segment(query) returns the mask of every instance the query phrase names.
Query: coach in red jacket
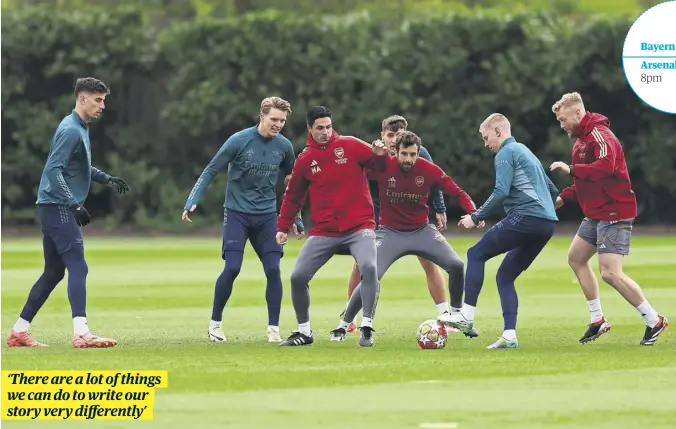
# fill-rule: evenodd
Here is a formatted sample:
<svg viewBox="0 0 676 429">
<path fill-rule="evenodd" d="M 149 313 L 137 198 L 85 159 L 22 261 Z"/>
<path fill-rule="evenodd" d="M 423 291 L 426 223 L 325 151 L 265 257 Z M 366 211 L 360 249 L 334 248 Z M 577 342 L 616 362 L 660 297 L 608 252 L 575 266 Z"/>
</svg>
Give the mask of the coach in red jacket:
<svg viewBox="0 0 676 429">
<path fill-rule="evenodd" d="M 550 166 L 550 170 L 571 174 L 574 184 L 563 190 L 556 201 L 556 208 L 577 201 L 585 217 L 569 249 L 568 258 L 569 264 L 575 273 L 587 300 L 591 315 L 591 323 L 579 342 L 584 343 L 594 340 L 609 330 L 612 326 L 604 316 L 600 301 L 598 283 L 589 263 L 592 256 L 598 252 L 599 266 L 603 280 L 617 290 L 644 318 L 647 327 L 640 345 L 652 345 L 668 325 L 667 318 L 658 314 L 646 299 L 640 286 L 623 272 L 622 260 L 629 252 L 633 221 L 637 214 L 636 198 L 631 186 L 622 146 L 609 127 L 609 119 L 602 115 L 586 111 L 580 94 L 575 92 L 565 95 L 551 107 L 567 136 L 576 138 L 572 155 L 572 165 L 556 161 Z"/>
<path fill-rule="evenodd" d="M 308 135 L 306 148 L 297 158 L 283 200 L 278 221 L 277 242 L 282 245 L 287 241 L 287 234 L 309 193 L 312 227 L 308 239 L 299 254 L 291 276 L 292 299 L 299 327 L 281 346 L 297 346 L 313 344 L 313 338 L 309 320 L 309 282 L 320 268 L 334 255 L 347 249 L 354 258 L 362 276 L 362 295 L 363 312 L 360 345 L 369 347 L 373 345 L 372 332 L 372 320 L 378 293 L 378 282 L 376 268 L 375 224 L 372 201 L 364 168 L 371 167 L 374 155 L 371 146 L 358 138 L 339 135 L 332 127 L 331 111 L 322 106 L 310 108 L 307 114 Z"/>
</svg>

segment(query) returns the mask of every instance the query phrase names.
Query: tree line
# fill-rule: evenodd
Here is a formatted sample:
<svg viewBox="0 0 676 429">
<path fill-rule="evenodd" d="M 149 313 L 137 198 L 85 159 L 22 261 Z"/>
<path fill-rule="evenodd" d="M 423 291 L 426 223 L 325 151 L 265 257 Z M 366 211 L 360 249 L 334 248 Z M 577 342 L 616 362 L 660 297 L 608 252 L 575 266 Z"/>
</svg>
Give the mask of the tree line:
<svg viewBox="0 0 676 429">
<path fill-rule="evenodd" d="M 183 202 L 200 172 L 231 133 L 256 123 L 260 99 L 275 94 L 291 101 L 293 112 L 283 132 L 294 144 L 297 154 L 305 146 L 304 110 L 320 103 L 332 108 L 337 131 L 371 141 L 379 136 L 381 119 L 392 114 L 403 114 L 438 163 L 481 204 L 490 193 L 494 183 L 492 158 L 483 147 L 477 127 L 488 114 L 498 111 L 510 117 L 516 139 L 530 146 L 546 167 L 554 160 L 570 161 L 572 142 L 560 129 L 549 107 L 565 92 L 580 91 L 589 110 L 605 114 L 624 146 L 639 206 L 639 223 L 672 223 L 676 213 L 676 122 L 673 117 L 654 110 L 639 101 L 626 82 L 621 61 L 623 41 L 632 21 L 623 17 L 583 21 L 554 14 L 529 13 L 510 15 L 441 14 L 394 22 L 362 14 L 345 17 L 326 16 L 322 18 L 267 11 L 236 19 L 198 19 L 176 22 L 161 29 L 149 25 L 140 10 L 53 11 L 34 6 L 5 10 L 2 29 L 2 220 L 5 225 L 35 224 L 35 201 L 40 175 L 56 124 L 73 108 L 72 88 L 78 76 L 97 76 L 112 87 L 104 117 L 91 128 L 94 165 L 126 179 L 134 191 L 128 198 L 118 198 L 108 189 L 95 185 L 87 205 L 101 224 L 168 231 L 178 229 Z M 213 181 L 194 219 L 198 225 L 220 226 L 226 174 Z M 579 209 L 567 206 L 561 213 L 562 220 L 579 219 Z M 456 203 L 447 199 L 449 217 L 461 214 Z M 558 188 L 570 185 L 570 178 L 554 176 Z"/>
</svg>

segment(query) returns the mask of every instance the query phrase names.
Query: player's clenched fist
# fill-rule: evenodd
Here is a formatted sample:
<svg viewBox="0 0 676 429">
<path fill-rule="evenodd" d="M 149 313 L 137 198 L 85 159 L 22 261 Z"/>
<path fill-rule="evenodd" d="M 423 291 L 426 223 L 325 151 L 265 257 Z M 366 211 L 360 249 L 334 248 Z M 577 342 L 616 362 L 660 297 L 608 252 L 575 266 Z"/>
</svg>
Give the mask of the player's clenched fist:
<svg viewBox="0 0 676 429">
<path fill-rule="evenodd" d="M 374 141 L 372 145 L 373 151 L 375 155 L 380 156 L 384 155 L 387 153 L 387 149 L 384 143 L 379 139 Z"/>
<path fill-rule="evenodd" d="M 558 161 L 557 162 L 553 162 L 550 166 L 550 171 L 555 172 L 561 171 L 562 172 L 566 174 L 570 174 L 570 166 L 564 162 Z"/>
<path fill-rule="evenodd" d="M 281 232 L 277 232 L 276 237 L 277 244 L 281 245 L 285 245 L 287 241 L 287 233 Z"/>
</svg>

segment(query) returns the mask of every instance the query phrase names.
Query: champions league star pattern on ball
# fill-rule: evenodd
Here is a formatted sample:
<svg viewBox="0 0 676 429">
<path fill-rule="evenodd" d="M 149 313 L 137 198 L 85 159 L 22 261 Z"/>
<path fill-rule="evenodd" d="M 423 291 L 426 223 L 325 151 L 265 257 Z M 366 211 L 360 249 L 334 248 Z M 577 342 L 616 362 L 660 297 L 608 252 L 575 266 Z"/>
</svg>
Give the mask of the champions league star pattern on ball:
<svg viewBox="0 0 676 429">
<path fill-rule="evenodd" d="M 425 321 L 419 326 L 417 336 L 418 346 L 422 349 L 442 349 L 445 347 L 447 340 L 447 331 L 445 325 L 444 325 L 436 320 L 431 319 Z"/>
</svg>

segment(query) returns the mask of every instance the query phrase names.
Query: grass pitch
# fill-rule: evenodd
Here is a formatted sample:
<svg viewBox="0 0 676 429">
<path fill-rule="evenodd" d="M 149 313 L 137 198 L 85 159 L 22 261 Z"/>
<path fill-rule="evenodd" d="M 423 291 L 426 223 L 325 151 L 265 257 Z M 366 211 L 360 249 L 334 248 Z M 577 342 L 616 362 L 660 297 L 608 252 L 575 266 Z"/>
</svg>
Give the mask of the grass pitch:
<svg viewBox="0 0 676 429">
<path fill-rule="evenodd" d="M 565 260 L 571 237 L 555 238 L 517 283 L 520 301 L 518 330 L 519 350 L 484 350 L 502 331 L 501 313 L 494 277 L 501 257 L 489 262 L 477 313 L 478 338 L 473 340 L 451 333 L 446 349 L 421 351 L 416 346 L 415 331 L 421 321 L 437 316 L 416 258 L 408 256 L 394 264 L 383 280 L 376 321 L 376 345 L 370 349 L 359 348 L 354 333 L 343 343 L 330 343 L 328 331 L 335 327 L 346 300 L 346 281 L 353 260 L 345 256 L 334 257 L 311 282 L 311 322 L 317 340 L 311 347 L 281 348 L 266 342 L 265 276 L 250 246 L 223 318 L 228 344 L 208 342 L 205 329 L 210 318 L 214 282 L 222 268 L 219 238 L 191 239 L 87 239 L 85 243 L 90 270 L 88 280 L 88 321 L 93 331 L 120 340 L 115 349 L 74 350 L 70 343 L 72 328 L 65 281 L 57 287 L 31 327 L 36 338 L 52 346 L 48 349 L 8 349 L 2 340 L 2 369 L 169 370 L 169 388 L 156 390 L 154 421 L 2 422 L 3 428 L 282 428 L 304 429 L 456 427 L 460 429 L 526 428 L 632 428 L 639 424 L 652 429 L 673 428 L 676 421 L 676 344 L 673 322 L 654 347 L 639 347 L 644 328 L 640 314 L 601 281 L 603 309 L 614 329 L 589 346 L 577 342 L 590 320 L 585 300 Z M 625 271 L 642 285 L 651 303 L 676 323 L 676 238 L 634 237 Z M 42 270 L 41 240 L 2 240 L 2 330 L 4 336 L 18 316 L 29 289 Z M 285 289 L 281 325 L 284 337 L 296 327 L 288 280 L 302 242 L 291 241 L 281 264 Z M 463 257 L 476 238 L 450 240 Z"/>
</svg>

